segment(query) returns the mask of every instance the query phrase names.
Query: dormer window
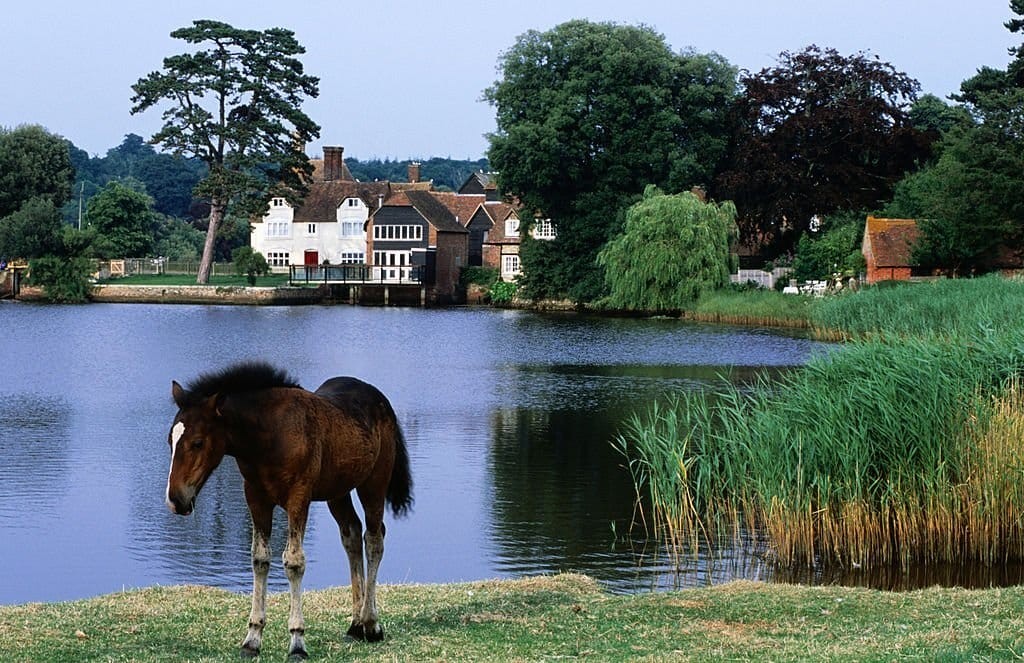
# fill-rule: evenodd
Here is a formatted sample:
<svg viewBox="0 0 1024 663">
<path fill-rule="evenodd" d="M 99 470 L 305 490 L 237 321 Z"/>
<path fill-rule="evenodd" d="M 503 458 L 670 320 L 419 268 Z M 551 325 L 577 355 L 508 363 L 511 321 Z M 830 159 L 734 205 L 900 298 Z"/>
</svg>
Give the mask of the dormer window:
<svg viewBox="0 0 1024 663">
<path fill-rule="evenodd" d="M 287 205 L 286 199 L 282 197 L 274 197 L 271 202 L 272 207 L 282 207 Z"/>
<path fill-rule="evenodd" d="M 509 217 L 505 222 L 505 235 L 509 237 L 519 237 L 519 228 L 520 222 L 518 218 Z"/>
<path fill-rule="evenodd" d="M 358 207 L 359 205 L 359 199 L 355 198 L 350 198 L 346 200 L 346 202 L 349 207 Z"/>
</svg>

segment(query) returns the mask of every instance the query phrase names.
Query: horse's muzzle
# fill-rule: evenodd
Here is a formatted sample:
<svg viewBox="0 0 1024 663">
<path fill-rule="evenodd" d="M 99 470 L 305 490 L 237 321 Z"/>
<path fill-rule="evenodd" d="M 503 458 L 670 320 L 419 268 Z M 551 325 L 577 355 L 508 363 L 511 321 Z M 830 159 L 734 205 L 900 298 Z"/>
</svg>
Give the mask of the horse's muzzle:
<svg viewBox="0 0 1024 663">
<path fill-rule="evenodd" d="M 170 511 L 175 514 L 185 516 L 191 514 L 194 509 L 196 492 L 192 490 L 188 490 L 178 494 L 168 495 L 166 503 Z"/>
</svg>

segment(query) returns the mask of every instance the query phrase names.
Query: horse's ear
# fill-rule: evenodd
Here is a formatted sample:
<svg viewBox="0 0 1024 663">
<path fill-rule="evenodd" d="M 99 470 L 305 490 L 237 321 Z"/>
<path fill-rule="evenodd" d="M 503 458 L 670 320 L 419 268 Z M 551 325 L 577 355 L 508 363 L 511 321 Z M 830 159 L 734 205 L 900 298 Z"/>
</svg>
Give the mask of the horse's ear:
<svg viewBox="0 0 1024 663">
<path fill-rule="evenodd" d="M 179 383 L 173 380 L 172 381 L 172 386 L 171 391 L 174 402 L 181 408 L 183 405 L 186 393 Z"/>
<path fill-rule="evenodd" d="M 217 416 L 223 416 L 224 406 L 228 396 L 221 394 L 215 394 L 209 398 L 207 402 L 214 411 Z"/>
</svg>

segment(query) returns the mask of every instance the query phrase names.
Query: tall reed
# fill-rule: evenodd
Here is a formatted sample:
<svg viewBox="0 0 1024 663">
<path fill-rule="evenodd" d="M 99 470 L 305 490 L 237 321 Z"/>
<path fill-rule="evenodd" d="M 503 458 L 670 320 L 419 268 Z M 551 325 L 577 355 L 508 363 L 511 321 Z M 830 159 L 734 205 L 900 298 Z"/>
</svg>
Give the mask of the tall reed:
<svg viewBox="0 0 1024 663">
<path fill-rule="evenodd" d="M 932 561 L 1024 559 L 1020 532 L 1024 516 L 1024 484 L 1021 480 L 1024 434 L 1024 397 L 1016 379 L 1024 367 L 1024 327 L 998 316 L 991 302 L 951 306 L 941 320 L 951 326 L 937 330 L 938 316 L 916 331 L 882 320 L 868 340 L 853 341 L 774 382 L 763 379 L 750 392 L 727 386 L 718 395 L 680 394 L 630 421 L 616 443 L 629 460 L 638 488 L 650 500 L 652 521 L 673 547 L 695 552 L 700 542 L 738 533 L 740 526 L 756 526 L 765 532 L 782 565 L 826 563 L 861 566 Z M 1000 301 L 1011 289 L 993 281 L 985 286 L 1000 291 L 992 301 Z M 978 295 L 970 288 L 960 296 Z"/>
</svg>

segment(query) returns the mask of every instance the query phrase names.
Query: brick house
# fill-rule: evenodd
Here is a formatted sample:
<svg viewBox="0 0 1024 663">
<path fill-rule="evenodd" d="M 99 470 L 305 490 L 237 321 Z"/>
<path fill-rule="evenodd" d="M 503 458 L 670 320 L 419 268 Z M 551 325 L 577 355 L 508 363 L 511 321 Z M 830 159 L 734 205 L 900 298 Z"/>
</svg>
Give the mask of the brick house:
<svg viewBox="0 0 1024 663">
<path fill-rule="evenodd" d="M 367 249 L 374 265 L 374 277 L 384 282 L 399 282 L 410 279 L 417 268 L 425 269 L 424 281 L 433 284 L 439 303 L 453 302 L 458 295 L 460 271 L 468 262 L 468 231 L 441 200 L 441 194 L 435 192 L 413 188 L 393 193 L 371 214 L 367 224 Z"/>
<path fill-rule="evenodd" d="M 886 280 L 907 280 L 912 276 L 917 275 L 917 265 L 912 259 L 913 247 L 921 234 L 914 219 L 891 219 L 868 216 L 862 242 L 862 250 L 866 263 L 867 283 L 874 283 Z"/>
</svg>

